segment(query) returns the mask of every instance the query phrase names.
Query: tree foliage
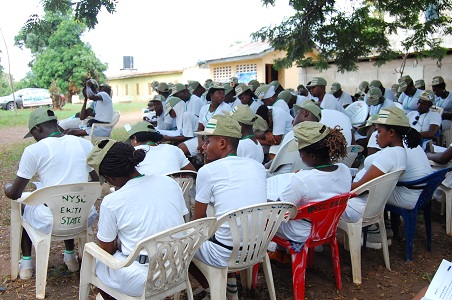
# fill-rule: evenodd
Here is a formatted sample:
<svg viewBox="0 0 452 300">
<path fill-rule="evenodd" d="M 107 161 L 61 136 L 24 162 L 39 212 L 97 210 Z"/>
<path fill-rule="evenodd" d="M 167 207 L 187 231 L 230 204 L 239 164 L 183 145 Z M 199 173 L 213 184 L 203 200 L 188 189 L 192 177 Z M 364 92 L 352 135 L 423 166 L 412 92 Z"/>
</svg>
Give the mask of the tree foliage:
<svg viewBox="0 0 452 300">
<path fill-rule="evenodd" d="M 46 12 L 43 19 L 39 21 L 39 26 L 33 27 L 26 23 L 15 39 L 17 46 L 29 48 L 32 51 L 33 59 L 30 63 L 32 70 L 32 74 L 27 74 L 27 79 L 32 86 L 47 88 L 54 82 L 61 91 L 66 94 L 69 101 L 71 96 L 79 93 L 84 81 L 89 78 L 95 78 L 101 81 L 105 81 L 105 75 L 102 73 L 107 69 L 107 65 L 101 62 L 96 56 L 91 47 L 83 42 L 80 37 L 86 29 L 85 24 L 75 20 L 71 11 L 69 10 L 64 13 L 60 11 L 56 12 Z"/>
<path fill-rule="evenodd" d="M 427 56 L 441 60 L 447 52 L 441 47 L 442 41 L 441 36 L 452 33 L 450 10 L 452 9 L 452 0 L 353 0 L 349 1 L 321 0 L 290 0 L 290 4 L 295 10 L 295 15 L 286 18 L 278 25 L 267 26 L 252 34 L 254 40 L 268 41 L 276 50 L 283 50 L 287 52 L 286 56 L 275 61 L 275 68 L 290 67 L 294 63 L 303 67 L 314 65 L 315 69 L 322 70 L 329 68 L 329 62 L 334 62 L 340 72 L 357 70 L 356 62 L 361 58 L 377 55 L 376 65 L 380 65 L 396 57 L 412 53 L 418 57 L 423 57 Z M 390 36 L 403 37 L 399 45 L 391 45 Z M 275 0 L 261 0 L 264 5 L 275 5 Z M 308 53 L 315 54 L 312 58 Z"/>
</svg>

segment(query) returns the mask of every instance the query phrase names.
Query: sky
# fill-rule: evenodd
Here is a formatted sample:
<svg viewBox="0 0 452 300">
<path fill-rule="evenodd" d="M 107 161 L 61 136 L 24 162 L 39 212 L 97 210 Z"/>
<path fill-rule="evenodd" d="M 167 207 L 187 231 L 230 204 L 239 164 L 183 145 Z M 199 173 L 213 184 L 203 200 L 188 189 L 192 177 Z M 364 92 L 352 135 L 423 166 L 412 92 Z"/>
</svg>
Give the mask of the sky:
<svg viewBox="0 0 452 300">
<path fill-rule="evenodd" d="M 260 0 L 146 0 L 119 0 L 115 14 L 101 12 L 98 17 L 98 26 L 83 35 L 82 40 L 90 44 L 99 59 L 109 65 L 106 75 L 119 74 L 123 61 L 123 56 L 134 56 L 134 68 L 141 72 L 172 70 L 194 65 L 199 60 L 215 58 L 215 53 L 223 52 L 234 43 L 251 41 L 250 34 L 265 26 L 280 24 L 284 17 L 293 15 L 294 10 L 290 7 L 287 0 L 276 0 L 276 6 L 263 7 Z M 0 56 L 2 65 L 8 72 L 8 62 L 7 49 L 9 53 L 11 72 L 16 80 L 23 78 L 29 70 L 27 65 L 31 58 L 30 52 L 26 49 L 22 50 L 14 46 L 14 37 L 27 20 L 28 16 L 34 13 L 43 14 L 39 0 L 0 0 L 0 29 L 7 45 L 0 38 Z"/>
</svg>

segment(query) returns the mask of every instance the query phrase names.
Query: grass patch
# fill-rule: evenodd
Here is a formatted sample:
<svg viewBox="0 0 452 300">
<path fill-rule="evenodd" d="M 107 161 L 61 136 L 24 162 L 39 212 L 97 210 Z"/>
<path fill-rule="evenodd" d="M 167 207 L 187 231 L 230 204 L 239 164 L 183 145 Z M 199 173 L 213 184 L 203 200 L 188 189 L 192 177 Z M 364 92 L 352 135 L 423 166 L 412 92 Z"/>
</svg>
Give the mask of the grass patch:
<svg viewBox="0 0 452 300">
<path fill-rule="evenodd" d="M 6 128 L 20 126 L 27 126 L 28 122 L 29 116 L 33 110 L 31 107 L 26 109 L 19 109 L 16 111 L 10 111 L 0 110 L 0 128 Z M 142 102 L 131 102 L 129 103 L 114 103 L 114 109 L 119 110 L 122 114 L 127 113 L 141 111 L 142 108 L 146 107 L 146 104 Z M 73 115 L 81 110 L 82 104 L 66 104 L 63 108 L 63 110 L 56 110 L 55 113 L 59 119 L 64 119 L 69 117 Z"/>
</svg>

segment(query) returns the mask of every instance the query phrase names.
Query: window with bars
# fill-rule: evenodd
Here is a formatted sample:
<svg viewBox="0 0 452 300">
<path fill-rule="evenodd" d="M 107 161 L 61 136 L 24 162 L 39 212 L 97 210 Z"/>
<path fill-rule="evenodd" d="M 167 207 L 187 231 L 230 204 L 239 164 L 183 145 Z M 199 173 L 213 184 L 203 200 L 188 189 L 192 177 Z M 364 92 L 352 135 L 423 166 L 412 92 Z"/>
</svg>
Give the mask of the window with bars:
<svg viewBox="0 0 452 300">
<path fill-rule="evenodd" d="M 236 68 L 236 74 L 252 72 L 257 72 L 257 64 L 243 64 L 241 65 L 237 65 Z"/>
<path fill-rule="evenodd" d="M 228 82 L 230 77 L 232 76 L 232 70 L 231 66 L 225 66 L 223 67 L 218 67 L 214 68 L 213 73 L 214 81 L 219 82 Z"/>
</svg>

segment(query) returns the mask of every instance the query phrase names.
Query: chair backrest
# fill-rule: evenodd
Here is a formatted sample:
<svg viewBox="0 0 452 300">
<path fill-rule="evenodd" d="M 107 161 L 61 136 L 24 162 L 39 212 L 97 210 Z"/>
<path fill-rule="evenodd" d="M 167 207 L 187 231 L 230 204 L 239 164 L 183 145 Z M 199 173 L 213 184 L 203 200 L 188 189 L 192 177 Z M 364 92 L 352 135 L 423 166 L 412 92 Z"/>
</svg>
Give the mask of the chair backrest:
<svg viewBox="0 0 452 300">
<path fill-rule="evenodd" d="M 207 240 L 211 235 L 216 222 L 216 218 L 204 218 L 186 223 L 159 233 L 138 242 L 128 260 L 134 260 L 139 255 L 141 250 L 145 249 L 149 258 L 149 264 L 148 275 L 145 290 L 145 299 L 153 299 L 157 294 L 161 300 L 165 294 L 168 296 L 180 291 L 180 286 L 188 282 L 188 267 L 195 253 L 199 248 L 203 242 Z"/>
<path fill-rule="evenodd" d="M 409 188 L 412 187 L 418 188 L 423 187 L 422 192 L 420 195 L 416 205 L 414 209 L 418 210 L 423 208 L 431 199 L 435 191 L 444 179 L 446 175 L 452 168 L 445 168 L 434 172 L 422 178 L 408 182 L 398 182 L 396 186 L 405 186 Z"/>
<path fill-rule="evenodd" d="M 345 113 L 350 119 L 353 126 L 357 126 L 365 124 L 368 117 L 369 111 L 369 106 L 364 102 L 366 101 L 356 101 L 348 105 L 345 109 Z"/>
<path fill-rule="evenodd" d="M 52 213 L 53 217 L 52 236 L 65 237 L 75 236 L 87 229 L 89 212 L 95 202 L 101 195 L 101 185 L 97 182 L 81 183 L 58 185 L 46 187 L 36 190 L 22 202 L 27 205 L 36 205 L 44 203 L 48 206 Z"/>
<path fill-rule="evenodd" d="M 298 151 L 288 151 L 288 145 L 294 140 L 291 140 L 282 145 L 276 154 L 268 170 L 269 173 L 275 172 L 280 166 L 290 164 L 292 165 L 291 172 L 294 172 L 301 169 L 308 169 L 303 163 L 300 156 Z"/>
<path fill-rule="evenodd" d="M 356 188 L 351 192 L 358 195 L 363 193 L 367 191 L 369 192 L 367 201 L 365 209 L 362 215 L 363 223 L 367 223 L 378 219 L 384 209 L 386 203 L 389 197 L 397 183 L 400 177 L 404 170 L 399 170 L 382 175 Z"/>
<path fill-rule="evenodd" d="M 359 153 L 361 153 L 364 149 L 362 146 L 358 145 L 351 145 L 347 146 L 347 157 L 344 158 L 339 160 L 338 162 L 341 163 L 345 164 L 346 166 L 350 168 L 355 160 Z"/>
<path fill-rule="evenodd" d="M 338 195 L 324 201 L 310 203 L 299 208 L 298 209 L 298 213 L 294 219 L 310 219 L 312 226 L 310 235 L 306 242 L 307 246 L 312 242 L 316 242 L 325 240 L 331 237 L 336 231 L 339 220 L 346 208 L 348 199 L 354 196 L 353 192 L 345 194 Z"/>
<path fill-rule="evenodd" d="M 113 114 L 112 122 L 109 124 L 113 127 L 117 124 L 120 118 L 120 111 L 116 110 L 115 110 Z"/>
<path fill-rule="evenodd" d="M 233 250 L 228 265 L 230 271 L 245 269 L 261 261 L 267 251 L 268 245 L 276 233 L 281 223 L 287 221 L 295 216 L 297 212 L 297 207 L 293 203 L 281 202 L 274 202 L 270 203 L 263 203 L 242 208 L 225 214 L 218 219 L 215 231 L 226 222 L 229 226 L 233 241 Z"/>
<path fill-rule="evenodd" d="M 185 201 L 187 205 L 187 208 L 190 209 L 189 204 L 190 206 L 189 192 L 190 190 L 193 186 L 195 182 L 197 174 L 197 172 L 189 170 L 180 170 L 182 171 L 178 171 L 165 174 L 165 175 L 170 177 L 176 181 L 180 186 L 182 190 Z"/>
</svg>

